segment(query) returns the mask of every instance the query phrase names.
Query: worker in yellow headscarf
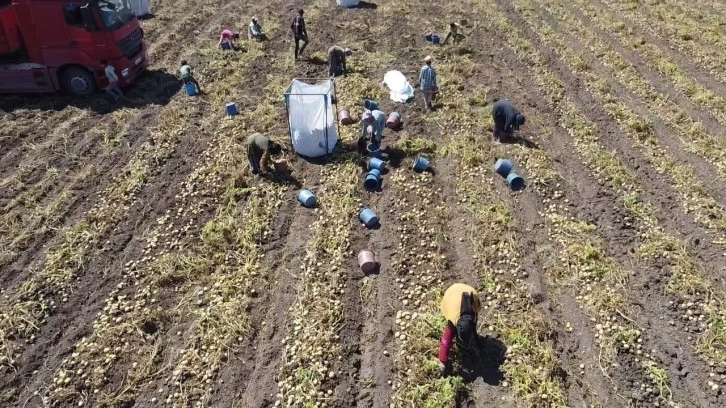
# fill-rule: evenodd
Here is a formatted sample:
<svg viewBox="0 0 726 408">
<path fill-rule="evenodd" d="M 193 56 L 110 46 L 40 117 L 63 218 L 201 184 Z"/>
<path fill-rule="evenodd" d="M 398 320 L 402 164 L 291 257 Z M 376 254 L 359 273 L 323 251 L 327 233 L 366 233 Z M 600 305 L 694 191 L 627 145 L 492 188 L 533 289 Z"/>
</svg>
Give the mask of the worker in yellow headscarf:
<svg viewBox="0 0 726 408">
<path fill-rule="evenodd" d="M 457 335 L 461 341 L 467 343 L 478 334 L 476 332 L 476 327 L 481 304 L 477 291 L 472 287 L 468 285 L 460 283 L 455 283 L 446 290 L 441 305 L 441 311 L 447 322 L 440 344 L 438 357 L 439 361 L 439 367 L 442 374 L 446 373 L 450 367 L 448 356 L 450 349 L 453 344 L 454 336 Z"/>
</svg>

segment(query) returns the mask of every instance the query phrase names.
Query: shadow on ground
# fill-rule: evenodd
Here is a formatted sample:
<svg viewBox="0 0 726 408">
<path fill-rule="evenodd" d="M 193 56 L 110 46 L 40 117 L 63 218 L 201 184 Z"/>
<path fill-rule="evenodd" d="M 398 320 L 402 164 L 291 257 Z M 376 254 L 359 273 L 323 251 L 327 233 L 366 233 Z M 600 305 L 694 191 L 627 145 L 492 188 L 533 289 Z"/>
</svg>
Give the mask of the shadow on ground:
<svg viewBox="0 0 726 408">
<path fill-rule="evenodd" d="M 11 112 L 20 109 L 33 109 L 51 111 L 60 111 L 69 106 L 73 106 L 82 109 L 89 109 L 99 113 L 108 113 L 118 109 L 131 107 L 140 108 L 151 105 L 166 105 L 176 93 L 182 89 L 183 84 L 176 76 L 161 70 L 148 70 L 139 77 L 134 84 L 122 90 L 129 101 L 114 103 L 111 97 L 103 90 L 87 98 L 74 97 L 60 93 L 54 94 L 11 94 L 0 96 L 0 110 Z"/>
<path fill-rule="evenodd" d="M 471 383 L 480 378 L 487 384 L 496 386 L 501 384 L 504 378 L 503 373 L 500 368 L 504 361 L 507 349 L 503 342 L 491 336 L 482 336 L 480 334 L 471 346 L 462 348 L 458 358 L 459 369 L 457 374 L 461 376 L 465 383 Z"/>
</svg>

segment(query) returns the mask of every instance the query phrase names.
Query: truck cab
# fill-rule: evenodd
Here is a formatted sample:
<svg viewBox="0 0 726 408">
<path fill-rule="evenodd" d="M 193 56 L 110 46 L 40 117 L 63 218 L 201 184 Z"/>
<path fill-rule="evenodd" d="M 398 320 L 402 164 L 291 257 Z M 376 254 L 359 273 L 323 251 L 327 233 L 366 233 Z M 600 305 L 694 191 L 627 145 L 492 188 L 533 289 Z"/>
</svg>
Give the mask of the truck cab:
<svg viewBox="0 0 726 408">
<path fill-rule="evenodd" d="M 101 61 L 106 61 L 114 67 L 121 87 L 131 84 L 148 66 L 146 47 L 141 27 L 127 0 L 0 0 L 0 92 L 9 93 L 32 92 L 54 92 L 60 90 L 79 96 L 89 96 L 108 84 Z"/>
</svg>

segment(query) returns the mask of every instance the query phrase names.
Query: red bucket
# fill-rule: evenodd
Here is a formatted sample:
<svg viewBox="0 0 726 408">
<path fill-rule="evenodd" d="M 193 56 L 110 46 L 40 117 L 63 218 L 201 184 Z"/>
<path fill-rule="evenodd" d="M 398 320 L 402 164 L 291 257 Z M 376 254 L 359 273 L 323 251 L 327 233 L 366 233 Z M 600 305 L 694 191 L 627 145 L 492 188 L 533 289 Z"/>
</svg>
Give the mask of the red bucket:
<svg viewBox="0 0 726 408">
<path fill-rule="evenodd" d="M 401 122 L 401 117 L 399 113 L 397 112 L 392 112 L 389 116 L 386 123 L 386 127 L 390 129 L 396 129 L 400 126 Z"/>
<path fill-rule="evenodd" d="M 340 124 L 345 125 L 349 125 L 353 123 L 353 121 L 350 115 L 350 112 L 346 109 L 344 109 L 339 112 L 340 120 Z"/>
</svg>

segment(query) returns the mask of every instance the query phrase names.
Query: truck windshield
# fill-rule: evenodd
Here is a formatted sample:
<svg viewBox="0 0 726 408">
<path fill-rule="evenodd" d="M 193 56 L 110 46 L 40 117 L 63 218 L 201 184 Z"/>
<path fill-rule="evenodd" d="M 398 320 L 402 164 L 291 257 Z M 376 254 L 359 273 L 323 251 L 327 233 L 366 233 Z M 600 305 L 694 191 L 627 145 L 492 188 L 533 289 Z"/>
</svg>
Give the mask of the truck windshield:
<svg viewBox="0 0 726 408">
<path fill-rule="evenodd" d="M 122 26 L 132 20 L 135 16 L 129 4 L 128 0 L 99 0 L 98 5 L 101 19 L 106 29 L 112 31 Z"/>
</svg>

